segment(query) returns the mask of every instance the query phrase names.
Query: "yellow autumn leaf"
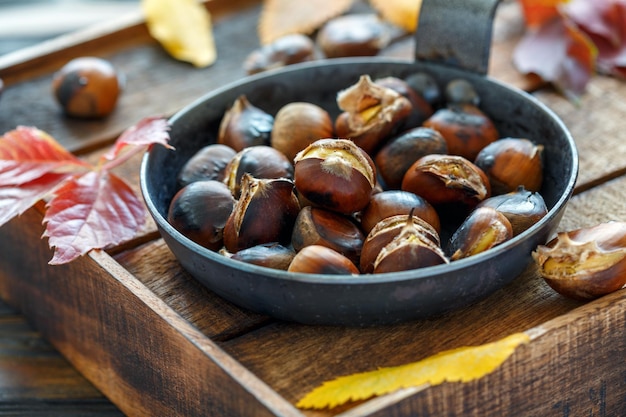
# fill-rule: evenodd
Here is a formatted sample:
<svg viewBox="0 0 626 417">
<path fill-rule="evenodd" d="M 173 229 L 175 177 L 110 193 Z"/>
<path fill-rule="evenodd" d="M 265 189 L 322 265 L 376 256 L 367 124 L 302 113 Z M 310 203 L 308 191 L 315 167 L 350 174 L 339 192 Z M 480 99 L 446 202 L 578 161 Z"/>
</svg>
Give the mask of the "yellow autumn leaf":
<svg viewBox="0 0 626 417">
<path fill-rule="evenodd" d="M 326 22 L 332 18 L 340 15 L 347 11 L 355 0 L 264 0 L 259 22 L 258 32 L 261 44 L 268 44 L 281 37 L 290 34 L 300 34 L 309 35 L 319 28 Z"/>
<path fill-rule="evenodd" d="M 479 346 L 463 347 L 441 352 L 418 362 L 400 366 L 383 368 L 374 371 L 366 372 L 340 377 L 334 380 L 325 382 L 302 398 L 297 404 L 298 408 L 309 409 L 315 409 L 332 408 L 350 401 L 364 400 L 373 396 L 382 395 L 404 388 L 419 386 L 425 384 L 436 385 L 445 382 L 466 382 L 480 378 L 490 373 L 499 367 L 515 350 L 518 345 L 529 343 L 530 337 L 524 333 L 516 333 L 498 341 Z"/>
<path fill-rule="evenodd" d="M 421 8 L 422 0 L 370 0 L 370 4 L 379 12 L 384 19 L 400 27 L 409 32 L 414 32 L 417 27 L 419 12 Z"/>
<path fill-rule="evenodd" d="M 205 67 L 213 64 L 216 59 L 216 50 L 212 30 L 211 18 L 207 9 L 196 0 L 142 0 L 142 6 L 149 32 L 164 48 L 170 55 L 176 59 L 190 63 L 197 67 Z"/>
</svg>

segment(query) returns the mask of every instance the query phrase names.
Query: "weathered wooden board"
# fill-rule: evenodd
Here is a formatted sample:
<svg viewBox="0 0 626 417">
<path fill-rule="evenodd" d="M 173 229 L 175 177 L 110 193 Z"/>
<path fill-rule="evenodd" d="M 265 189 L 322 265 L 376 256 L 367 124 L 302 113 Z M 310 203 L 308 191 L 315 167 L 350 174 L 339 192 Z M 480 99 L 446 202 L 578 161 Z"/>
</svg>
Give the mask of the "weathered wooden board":
<svg viewBox="0 0 626 417">
<path fill-rule="evenodd" d="M 95 251 L 70 265 L 51 267 L 46 264 L 52 255 L 42 234 L 40 205 L 0 229 L 0 297 L 19 310 L 68 361 L 127 415 L 337 416 L 479 415 L 483 416 L 528 415 L 626 415 L 626 328 L 626 289 L 589 303 L 570 301 L 553 292 L 538 276 L 532 265 L 515 281 L 478 304 L 442 317 L 382 327 L 360 328 L 306 326 L 282 322 L 241 309 L 219 298 L 190 277 L 180 266 L 149 222 L 138 239 L 104 253 Z M 0 74 L 9 85 L 0 102 L 0 130 L 8 130 L 19 124 L 34 124 L 51 133 L 70 149 L 90 159 L 97 158 L 120 132 L 146 115 L 173 113 L 206 91 L 243 76 L 241 61 L 257 43 L 255 31 L 259 3 L 242 0 L 220 9 L 226 2 L 213 1 L 220 60 L 211 68 L 199 70 L 170 59 L 149 37 L 141 21 L 130 17 L 111 27 L 62 41 L 63 47 L 52 44 L 40 60 L 36 55 L 8 62 L 0 60 Z M 626 94 L 626 84 L 611 78 L 595 77 L 578 107 L 546 88 L 533 93 L 557 113 L 571 130 L 580 149 L 581 172 L 576 195 L 570 202 L 561 225 L 561 231 L 612 219 L 626 219 L 623 145 L 619 137 L 624 123 L 620 98 Z M 415 361 L 449 348 L 486 343 L 522 330 L 532 335 L 532 342 L 522 347 L 496 372 L 475 382 L 406 389 L 390 395 L 319 412 L 297 410 L 294 405 L 301 396 L 324 381 L 337 376 Z M 129 74 L 129 84 L 118 110 L 104 122 L 81 122 L 62 118 L 47 92 L 52 72 L 70 57 L 83 54 L 87 50 L 108 57 Z M 539 85 L 515 72 L 509 58 L 522 29 L 516 2 L 505 2 L 497 12 L 490 76 L 532 91 Z M 117 172 L 138 188 L 139 157 Z M 392 53 L 410 57 L 410 41 Z"/>
</svg>

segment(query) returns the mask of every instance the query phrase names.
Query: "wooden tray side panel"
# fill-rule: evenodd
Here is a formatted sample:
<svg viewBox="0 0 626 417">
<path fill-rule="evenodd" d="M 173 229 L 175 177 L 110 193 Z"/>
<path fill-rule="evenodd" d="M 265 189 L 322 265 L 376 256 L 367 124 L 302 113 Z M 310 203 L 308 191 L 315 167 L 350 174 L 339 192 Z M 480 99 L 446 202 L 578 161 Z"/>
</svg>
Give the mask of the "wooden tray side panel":
<svg viewBox="0 0 626 417">
<path fill-rule="evenodd" d="M 22 312 L 60 352 L 115 404 L 126 414 L 136 416 L 186 416 L 299 415 L 298 411 L 277 401 L 277 408 L 287 409 L 286 413 L 270 411 L 266 404 L 273 399 L 256 398 L 252 392 L 257 381 L 242 368 L 239 375 L 233 375 L 233 365 L 228 369 L 207 357 L 207 351 L 218 348 L 209 341 L 201 340 L 201 346 L 188 335 L 191 326 L 177 326 L 182 320 L 138 281 L 124 283 L 95 263 L 91 256 L 86 256 L 70 264 L 52 267 L 46 265 L 52 255 L 45 240 L 41 240 L 41 213 L 32 208 L 21 217 L 10 222 L 0 229 L 0 240 L 13 243 L 0 254 L 0 297 Z M 240 378 L 248 378 L 247 385 L 242 383 Z M 164 311 L 157 311 L 150 303 L 154 304 Z"/>
<path fill-rule="evenodd" d="M 527 345 L 523 345 L 497 370 L 481 379 L 465 383 L 446 383 L 426 389 L 411 389 L 390 395 L 391 399 L 376 398 L 341 415 L 354 417 L 358 416 L 379 417 L 426 415 L 441 416 L 477 416 L 486 417 L 521 416 L 626 416 L 626 338 L 624 337 L 626 314 L 621 306 L 626 300 L 626 291 L 620 291 L 588 304 L 569 313 L 528 331 L 534 339 Z"/>
</svg>

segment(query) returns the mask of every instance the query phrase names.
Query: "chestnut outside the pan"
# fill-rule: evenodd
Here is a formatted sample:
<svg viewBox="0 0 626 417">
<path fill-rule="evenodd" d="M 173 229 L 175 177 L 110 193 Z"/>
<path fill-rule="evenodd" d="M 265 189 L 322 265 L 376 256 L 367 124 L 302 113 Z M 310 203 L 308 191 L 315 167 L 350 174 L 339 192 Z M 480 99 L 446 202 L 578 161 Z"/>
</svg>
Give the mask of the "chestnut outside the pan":
<svg viewBox="0 0 626 417">
<path fill-rule="evenodd" d="M 284 320 L 304 323 L 359 326 L 385 324 L 439 315 L 477 302 L 514 280 L 531 263 L 531 253 L 537 245 L 545 243 L 556 229 L 573 190 L 578 171 L 578 156 L 574 141 L 564 125 L 547 107 L 531 96 L 486 76 L 492 20 L 498 0 L 424 0 L 416 40 L 417 58 L 414 62 L 376 58 L 352 58 L 328 60 L 296 65 L 246 78 L 209 93 L 187 106 L 171 118 L 171 143 L 175 151 L 156 146 L 145 155 L 140 174 L 142 192 L 147 206 L 168 246 L 186 271 L 217 294 L 241 307 Z M 168 207 L 177 188 L 176 177 L 183 164 L 201 147 L 216 141 L 219 123 L 224 113 L 240 95 L 245 94 L 251 103 L 271 114 L 290 101 L 308 101 L 322 106 L 334 116 L 339 112 L 336 102 L 337 92 L 353 84 L 365 73 L 373 79 L 388 76 L 404 78 L 416 72 L 428 72 L 442 87 L 451 79 L 463 78 L 471 82 L 481 97 L 481 108 L 492 118 L 502 137 L 526 137 L 544 146 L 545 170 L 541 193 L 549 209 L 548 214 L 525 232 L 486 252 L 448 264 L 395 273 L 350 275 L 324 275 L 291 273 L 238 262 L 197 245 L 173 228 L 166 220 Z M 437 33 L 447 27 L 454 27 L 451 33 Z"/>
</svg>

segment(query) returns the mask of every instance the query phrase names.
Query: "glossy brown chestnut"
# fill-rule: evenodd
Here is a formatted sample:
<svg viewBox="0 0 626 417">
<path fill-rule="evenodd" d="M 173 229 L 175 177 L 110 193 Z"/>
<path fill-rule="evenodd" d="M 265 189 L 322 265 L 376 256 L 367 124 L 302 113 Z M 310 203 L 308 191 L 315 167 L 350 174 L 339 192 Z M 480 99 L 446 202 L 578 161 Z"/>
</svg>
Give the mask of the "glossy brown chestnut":
<svg viewBox="0 0 626 417">
<path fill-rule="evenodd" d="M 502 194 L 515 191 L 518 187 L 523 186 L 526 190 L 537 192 L 541 189 L 543 178 L 543 145 L 538 145 L 525 138 L 512 138 L 508 137 L 497 140 L 488 145 L 479 152 L 474 163 L 485 172 L 489 179 L 494 194 Z"/>
<path fill-rule="evenodd" d="M 202 180 L 210 180 L 223 181 L 225 169 L 236 153 L 233 149 L 225 145 L 217 144 L 211 144 L 202 148 L 193 155 L 185 164 L 178 175 L 178 181 L 180 188 L 192 182 Z"/>
<path fill-rule="evenodd" d="M 454 261 L 481 253 L 511 239 L 513 235 L 511 224 L 503 214 L 490 207 L 480 207 L 471 212 L 467 218 L 455 232 L 450 239 L 448 249 L 450 260 Z"/>
<path fill-rule="evenodd" d="M 545 245 L 539 245 L 532 254 L 541 275 L 550 287 L 562 295 L 579 300 L 590 300 L 621 289 L 626 285 L 626 223 L 613 221 L 566 232 L 562 232 Z"/>
<path fill-rule="evenodd" d="M 237 153 L 229 162 L 225 168 L 224 173 L 224 181 L 231 190 L 235 198 L 239 198 L 242 178 L 246 172 L 256 178 L 263 179 L 280 178 L 293 179 L 293 164 L 283 153 L 269 146 L 259 145 L 245 148 Z"/>
<path fill-rule="evenodd" d="M 344 139 L 322 139 L 315 142 L 296 155 L 295 162 L 294 179 L 298 192 L 313 204 L 327 209 L 345 214 L 350 214 L 359 211 L 367 205 L 376 182 L 376 174 L 374 164 L 369 155 L 360 148 L 352 141 Z"/>
<path fill-rule="evenodd" d="M 399 190 L 389 190 L 373 194 L 368 205 L 361 212 L 359 216 L 362 230 L 368 234 L 377 223 L 386 218 L 397 215 L 407 215 L 412 211 L 415 216 L 419 217 L 427 222 L 439 233 L 441 227 L 439 216 L 434 207 L 423 198 L 411 192 Z"/>
<path fill-rule="evenodd" d="M 299 251 L 307 246 L 314 245 L 320 245 L 328 247 L 335 250 L 348 258 L 356 264 L 358 264 L 362 246 L 365 238 L 363 233 L 352 217 L 321 208 L 308 206 L 301 209 L 294 225 L 291 242 L 295 250 Z"/>
<path fill-rule="evenodd" d="M 254 246 L 249 248 L 244 249 L 232 254 L 226 251 L 225 249 L 219 252 L 231 259 L 247 263 L 279 270 L 287 270 L 295 254 L 294 250 L 275 242 L 271 242 Z"/>
<path fill-rule="evenodd" d="M 392 89 L 374 83 L 368 75 L 362 75 L 357 83 L 338 93 L 337 98 L 337 104 L 342 111 L 335 121 L 335 132 L 339 137 L 350 139 L 369 154 L 373 155 L 395 129 L 402 125 L 412 110 L 411 101 Z"/>
<path fill-rule="evenodd" d="M 374 159 L 378 172 L 386 189 L 396 189 L 400 188 L 404 175 L 415 161 L 429 154 L 447 154 L 447 143 L 441 134 L 434 129 L 423 127 L 416 127 L 405 132 L 389 140 L 380 150 L 376 155 Z"/>
<path fill-rule="evenodd" d="M 460 104 L 458 105 L 452 105 L 438 110 L 429 118 L 423 124 L 423 126 L 432 128 L 440 132 L 447 142 L 448 149 L 448 153 L 465 157 L 467 159 L 473 161 L 481 149 L 499 138 L 499 133 L 497 129 L 490 118 L 477 107 L 469 104 Z"/>
<path fill-rule="evenodd" d="M 388 45 L 392 38 L 392 34 L 390 26 L 375 14 L 350 14 L 344 15 L 331 19 L 320 29 L 316 38 L 317 43 L 325 57 L 330 58 L 358 56 L 373 56 L 378 54 L 382 48 Z"/>
<path fill-rule="evenodd" d="M 247 56 L 243 66 L 247 74 L 255 74 L 272 69 L 279 68 L 297 63 L 309 61 L 315 59 L 315 46 L 313 40 L 308 36 L 301 34 L 289 34 L 279 38 L 268 44 L 262 46 L 252 52 Z"/>
<path fill-rule="evenodd" d="M 483 171 L 464 157 L 453 155 L 432 154 L 423 157 L 414 163 L 404 176 L 401 188 L 402 190 L 412 192 L 422 197 L 435 206 L 444 204 L 461 203 L 472 208 L 491 195 L 490 185 L 487 177 Z"/>
<path fill-rule="evenodd" d="M 224 227 L 234 208 L 235 201 L 227 187 L 219 181 L 209 180 L 207 181 L 198 181 L 191 183 L 177 192 L 171 201 L 168 212 L 168 221 L 174 228 L 193 241 L 211 250 L 217 250 L 222 247 Z"/>
<path fill-rule="evenodd" d="M 248 147 L 262 145 L 270 146 L 270 139 L 274 121 L 274 117 L 257 107 L 251 104 L 245 95 L 240 95 L 233 104 L 225 113 L 220 123 L 218 135 L 217 143 L 229 146 L 238 152 Z"/>
<path fill-rule="evenodd" d="M 296 154 L 318 139 L 329 138 L 334 136 L 334 129 L 333 122 L 328 112 L 319 106 L 312 103 L 304 102 L 291 102 L 280 108 L 275 117 L 274 126 L 271 136 L 271 146 L 280 151 L 292 162 Z"/>
<path fill-rule="evenodd" d="M 355 275 L 359 274 L 358 268 L 346 257 L 332 249 L 324 246 L 315 245 L 305 247 L 295 255 L 288 269 L 289 272 L 306 273 L 333 275 Z"/>
<path fill-rule="evenodd" d="M 548 213 L 548 209 L 543 198 L 539 193 L 526 190 L 521 186 L 517 191 L 499 195 L 495 195 L 482 201 L 477 207 L 491 207 L 502 213 L 510 221 L 513 231 L 513 235 L 516 236 L 529 228 L 543 218 Z"/>
<path fill-rule="evenodd" d="M 107 60 L 96 57 L 80 57 L 71 60 L 53 75 L 52 86 L 54 96 L 66 114 L 73 117 L 82 118 L 99 118 L 109 115 L 115 108 L 122 90 L 123 79 L 114 66 Z"/>
<path fill-rule="evenodd" d="M 256 179 L 249 174 L 245 174 L 242 178 L 241 189 L 241 195 L 224 227 L 224 246 L 230 252 L 234 253 L 246 248 L 265 243 L 276 242 L 289 246 L 293 225 L 300 209 L 298 200 L 295 196 L 293 182 L 288 179 L 281 178 L 275 179 Z"/>
<path fill-rule="evenodd" d="M 407 227 L 411 229 L 411 233 L 418 234 L 420 240 L 429 239 L 430 243 L 424 245 L 440 248 L 435 251 L 440 255 L 444 255 L 440 247 L 440 238 L 437 231 L 428 223 L 411 212 L 409 215 L 396 215 L 384 218 L 373 227 L 368 234 L 363 244 L 359 266 L 362 273 L 370 273 L 374 272 L 376 265 L 376 260 L 383 249 L 388 245 Z"/>
</svg>

